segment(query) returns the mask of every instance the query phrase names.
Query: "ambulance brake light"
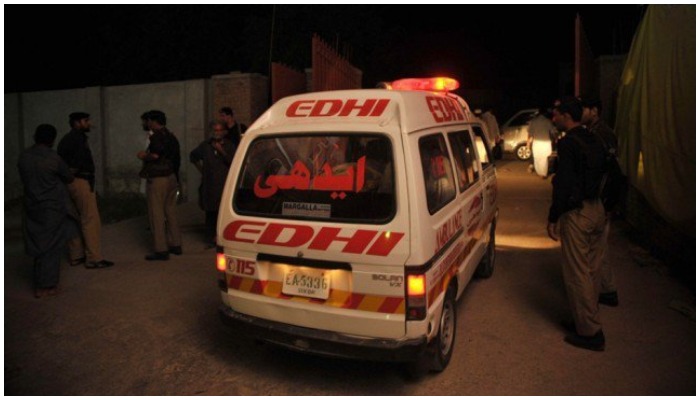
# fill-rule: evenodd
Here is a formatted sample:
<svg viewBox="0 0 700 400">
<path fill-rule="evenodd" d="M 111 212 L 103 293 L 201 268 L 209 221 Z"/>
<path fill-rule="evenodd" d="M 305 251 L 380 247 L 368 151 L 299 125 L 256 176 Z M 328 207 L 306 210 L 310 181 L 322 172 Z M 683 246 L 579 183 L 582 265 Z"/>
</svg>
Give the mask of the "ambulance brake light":
<svg viewBox="0 0 700 400">
<path fill-rule="evenodd" d="M 459 82 L 455 79 L 444 77 L 436 77 L 434 78 L 411 78 L 396 80 L 391 83 L 391 88 L 394 90 L 421 90 L 438 92 L 453 91 L 459 88 Z"/>
<path fill-rule="evenodd" d="M 408 275 L 408 296 L 425 296 L 425 275 Z"/>
<path fill-rule="evenodd" d="M 426 297 L 426 280 L 424 274 L 409 274 L 406 276 L 407 286 L 406 284 L 407 303 L 406 314 L 407 320 L 423 320 L 426 316 L 427 311 L 426 304 L 427 306 Z"/>
</svg>

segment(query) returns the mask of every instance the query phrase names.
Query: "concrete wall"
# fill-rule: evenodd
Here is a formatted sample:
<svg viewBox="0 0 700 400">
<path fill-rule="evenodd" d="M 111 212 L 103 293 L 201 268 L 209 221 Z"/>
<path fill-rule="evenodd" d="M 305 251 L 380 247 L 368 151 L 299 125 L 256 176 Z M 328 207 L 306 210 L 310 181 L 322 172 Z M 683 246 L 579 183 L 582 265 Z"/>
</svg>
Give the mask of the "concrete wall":
<svg viewBox="0 0 700 400">
<path fill-rule="evenodd" d="M 96 166 L 97 190 L 102 194 L 138 193 L 140 184 L 138 174 L 142 162 L 136 158 L 136 153 L 147 146 L 147 134 L 142 130 L 140 117 L 146 110 L 159 109 L 167 115 L 167 127 L 179 138 L 182 158 L 181 176 L 182 194 L 187 201 L 197 201 L 197 190 L 200 180 L 199 173 L 189 162 L 189 152 L 208 136 L 208 121 L 218 116 L 216 112 L 220 106 L 228 105 L 234 108 L 242 122 L 249 124 L 268 107 L 268 78 L 261 75 L 233 73 L 220 78 L 121 86 L 84 88 L 68 90 L 5 94 L 5 202 L 22 196 L 22 189 L 16 165 L 20 151 L 33 144 L 33 134 L 36 127 L 43 122 L 55 125 L 59 133 L 58 141 L 69 131 L 68 116 L 71 112 L 84 111 L 91 115 L 92 129 L 88 135 Z"/>
<path fill-rule="evenodd" d="M 140 184 L 138 173 L 142 164 L 136 157 L 137 152 L 147 147 L 147 133 L 142 130 L 140 117 L 146 110 L 157 109 L 163 111 L 167 117 L 167 128 L 173 132 L 180 142 L 182 163 L 181 176 L 182 193 L 189 199 L 194 193 L 190 190 L 194 169 L 190 167 L 187 158 L 190 150 L 204 138 L 206 99 L 205 92 L 206 80 L 191 81 L 171 82 L 152 84 L 109 87 L 105 88 L 103 97 L 105 126 L 106 150 L 109 156 L 105 165 L 105 171 L 109 178 L 105 188 L 107 193 L 120 193 L 137 192 Z"/>
<path fill-rule="evenodd" d="M 5 94 L 5 103 L 10 105 L 12 109 L 5 108 L 5 141 L 10 143 L 13 147 L 6 146 L 5 151 L 6 164 L 5 197 L 6 201 L 21 195 L 21 189 L 15 186 L 20 182 L 16 166 L 17 160 L 20 152 L 34 143 L 33 136 L 36 127 L 44 122 L 55 126 L 58 132 L 57 143 L 70 129 L 68 122 L 68 116 L 71 112 L 82 111 L 91 114 L 92 128 L 89 134 L 89 140 L 97 170 L 96 175 L 98 191 L 103 189 L 103 168 L 104 164 L 103 131 L 101 112 L 101 87 L 55 91 L 48 91 L 14 94 Z M 15 135 L 15 138 L 9 139 L 9 135 Z M 9 127 L 7 121 L 12 121 Z"/>
<path fill-rule="evenodd" d="M 5 94 L 4 99 L 4 147 L 5 151 L 4 164 L 4 179 L 5 201 L 20 197 L 22 193 L 22 189 L 17 169 L 17 164 L 20 152 L 25 146 L 22 131 L 23 131 L 22 122 L 19 117 L 20 101 L 20 94 Z"/>
</svg>

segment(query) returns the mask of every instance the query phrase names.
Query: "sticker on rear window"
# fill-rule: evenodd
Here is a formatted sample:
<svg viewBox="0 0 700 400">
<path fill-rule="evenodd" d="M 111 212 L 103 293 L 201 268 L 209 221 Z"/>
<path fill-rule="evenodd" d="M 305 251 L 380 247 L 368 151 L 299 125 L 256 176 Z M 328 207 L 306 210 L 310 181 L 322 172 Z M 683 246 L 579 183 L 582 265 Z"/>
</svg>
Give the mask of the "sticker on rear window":
<svg viewBox="0 0 700 400">
<path fill-rule="evenodd" d="M 366 156 L 362 156 L 357 163 L 357 172 L 355 172 L 355 163 L 346 163 L 333 168 L 326 162 L 321 168 L 321 172 L 311 179 L 311 173 L 306 165 L 300 161 L 296 161 L 289 175 L 269 175 L 263 180 L 264 173 L 257 177 L 254 188 L 254 192 L 258 198 L 267 198 L 273 196 L 279 189 L 286 190 L 293 189 L 302 190 L 332 191 L 331 197 L 344 199 L 346 196 L 345 192 L 360 192 L 364 186 L 365 178 L 365 168 Z M 260 184 L 264 181 L 265 185 Z"/>
<path fill-rule="evenodd" d="M 284 202 L 283 204 L 282 215 L 289 216 L 301 216 L 325 218 L 329 218 L 331 214 L 331 206 L 328 204 L 311 203 L 297 202 Z"/>
</svg>

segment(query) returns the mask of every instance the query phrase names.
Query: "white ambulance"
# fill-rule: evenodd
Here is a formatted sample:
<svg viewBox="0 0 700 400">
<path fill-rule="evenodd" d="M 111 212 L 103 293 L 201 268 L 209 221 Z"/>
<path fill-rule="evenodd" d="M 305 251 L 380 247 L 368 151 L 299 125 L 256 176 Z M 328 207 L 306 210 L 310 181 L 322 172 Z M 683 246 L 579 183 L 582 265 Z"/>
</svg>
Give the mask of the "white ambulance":
<svg viewBox="0 0 700 400">
<path fill-rule="evenodd" d="M 395 80 L 390 90 L 378 89 L 317 92 L 283 98 L 266 111 L 246 132 L 234 159 L 222 198 L 218 222 L 217 268 L 221 273 L 222 320 L 258 339 L 305 352 L 356 358 L 405 362 L 439 372 L 450 362 L 456 334 L 456 303 L 473 275 L 487 277 L 493 273 L 495 251 L 494 237 L 497 214 L 495 165 L 484 144 L 484 128 L 461 98 L 447 92 L 459 83 L 446 78 Z"/>
</svg>

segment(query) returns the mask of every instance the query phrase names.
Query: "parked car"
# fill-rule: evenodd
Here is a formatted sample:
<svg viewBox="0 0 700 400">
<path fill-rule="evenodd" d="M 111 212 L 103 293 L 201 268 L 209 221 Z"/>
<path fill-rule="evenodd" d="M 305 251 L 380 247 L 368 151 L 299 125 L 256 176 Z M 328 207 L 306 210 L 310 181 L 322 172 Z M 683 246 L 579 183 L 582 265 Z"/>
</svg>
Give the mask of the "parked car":
<svg viewBox="0 0 700 400">
<path fill-rule="evenodd" d="M 524 109 L 519 111 L 504 123 L 501 129 L 501 137 L 503 141 L 503 152 L 515 153 L 518 159 L 525 161 L 530 159 L 532 155 L 531 149 L 527 145 L 529 122 L 539 113 L 536 107 L 531 109 Z"/>
</svg>

